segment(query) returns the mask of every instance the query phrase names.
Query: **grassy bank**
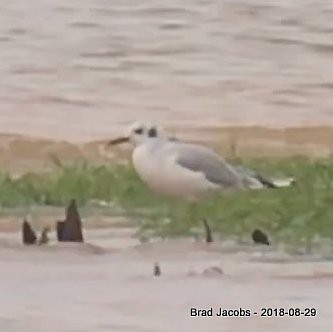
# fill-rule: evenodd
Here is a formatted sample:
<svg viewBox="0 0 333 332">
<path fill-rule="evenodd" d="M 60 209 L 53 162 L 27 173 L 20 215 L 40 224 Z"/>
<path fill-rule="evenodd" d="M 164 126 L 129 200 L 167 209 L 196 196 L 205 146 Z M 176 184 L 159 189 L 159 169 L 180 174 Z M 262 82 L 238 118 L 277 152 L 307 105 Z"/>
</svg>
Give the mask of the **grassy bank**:
<svg viewBox="0 0 333 332">
<path fill-rule="evenodd" d="M 161 235 L 176 235 L 196 232 L 196 228 L 203 217 L 207 218 L 215 232 L 223 234 L 231 234 L 241 237 L 246 236 L 256 227 L 262 228 L 279 240 L 307 245 L 318 236 L 333 239 L 333 159 L 311 161 L 305 158 L 291 158 L 280 160 L 261 160 L 239 161 L 246 165 L 262 171 L 265 175 L 282 176 L 295 176 L 297 184 L 291 188 L 266 190 L 238 193 L 221 198 L 217 197 L 192 209 L 185 203 L 154 196 L 140 181 L 131 167 L 115 165 L 98 167 L 93 167 L 83 163 L 69 166 L 61 166 L 58 171 L 47 175 L 28 173 L 19 178 L 12 178 L 7 174 L 0 174 L 0 207 L 5 208 L 22 208 L 37 205 L 65 206 L 70 198 L 75 198 L 82 207 L 93 200 L 111 202 L 111 208 L 124 210 L 130 216 L 136 219 L 142 232 L 152 230 Z"/>
</svg>

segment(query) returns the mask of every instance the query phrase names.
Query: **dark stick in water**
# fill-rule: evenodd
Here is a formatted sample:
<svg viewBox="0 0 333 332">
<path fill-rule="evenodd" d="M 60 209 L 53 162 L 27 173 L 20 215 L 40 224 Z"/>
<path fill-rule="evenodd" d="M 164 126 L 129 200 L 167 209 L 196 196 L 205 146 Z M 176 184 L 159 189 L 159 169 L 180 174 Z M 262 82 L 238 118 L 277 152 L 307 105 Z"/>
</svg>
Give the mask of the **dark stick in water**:
<svg viewBox="0 0 333 332">
<path fill-rule="evenodd" d="M 158 263 L 155 263 L 154 266 L 153 275 L 156 276 L 160 276 L 161 274 L 161 269 Z"/>
<path fill-rule="evenodd" d="M 22 226 L 22 236 L 23 244 L 28 245 L 36 244 L 37 238 L 35 231 L 33 230 L 31 226 L 26 219 L 23 223 Z"/>
</svg>

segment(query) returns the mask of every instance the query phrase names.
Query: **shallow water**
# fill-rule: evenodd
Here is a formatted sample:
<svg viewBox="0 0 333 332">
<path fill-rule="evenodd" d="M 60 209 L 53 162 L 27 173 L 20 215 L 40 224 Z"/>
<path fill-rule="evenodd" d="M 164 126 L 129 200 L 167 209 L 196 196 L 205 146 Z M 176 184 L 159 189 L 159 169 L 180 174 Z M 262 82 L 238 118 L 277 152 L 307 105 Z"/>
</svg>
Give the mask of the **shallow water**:
<svg viewBox="0 0 333 332">
<path fill-rule="evenodd" d="M 124 123 L 140 118 L 166 123 L 206 124 L 237 125 L 258 124 L 272 126 L 333 124 L 332 79 L 333 3 L 325 0 L 266 1 L 188 0 L 178 1 L 144 0 L 139 2 L 132 0 L 79 0 L 63 1 L 41 0 L 27 1 L 14 0 L 3 2 L 0 7 L 0 132 L 14 132 L 67 139 L 104 137 Z"/>
<path fill-rule="evenodd" d="M 93 245 L 57 245 L 52 243 L 47 247 L 21 248 L 17 234 L 2 236 L 0 243 L 0 290 L 3 298 L 0 304 L 0 328 L 8 332 L 77 331 L 156 331 L 236 331 L 244 329 L 248 331 L 313 331 L 314 327 L 327 331 L 332 325 L 333 271 L 331 262 L 287 256 L 283 253 L 267 251 L 259 247 L 248 251 L 234 245 L 232 251 L 223 249 L 224 245 L 218 243 L 211 246 L 182 240 L 136 245 L 128 232 L 126 237 L 121 229 L 98 231 L 85 232 L 86 239 Z M 316 308 L 316 317 L 260 317 L 260 309 L 265 308 Z M 251 317 L 190 317 L 190 307 L 212 309 L 216 312 L 219 308 L 251 310 Z M 152 276 L 153 264 L 157 261 L 161 264 L 162 276 L 158 278 Z M 280 257 L 281 261 L 277 263 L 267 260 L 271 256 Z M 223 274 L 216 273 L 215 267 L 221 268 Z"/>
</svg>

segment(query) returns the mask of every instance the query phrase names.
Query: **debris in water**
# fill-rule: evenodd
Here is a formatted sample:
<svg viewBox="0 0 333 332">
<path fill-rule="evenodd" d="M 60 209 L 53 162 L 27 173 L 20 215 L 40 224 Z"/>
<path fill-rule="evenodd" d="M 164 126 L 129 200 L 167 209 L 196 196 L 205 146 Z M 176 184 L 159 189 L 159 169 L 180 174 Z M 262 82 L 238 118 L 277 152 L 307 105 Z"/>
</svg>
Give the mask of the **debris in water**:
<svg viewBox="0 0 333 332">
<path fill-rule="evenodd" d="M 66 216 L 65 221 L 61 222 L 57 222 L 57 236 L 59 241 L 68 242 L 84 242 L 82 231 L 82 224 L 80 216 L 76 204 L 76 202 L 73 198 L 70 202 L 68 207 L 66 211 Z"/>
<path fill-rule="evenodd" d="M 223 275 L 223 272 L 221 268 L 217 266 L 211 266 L 213 267 L 206 268 L 202 273 L 202 275 L 209 276 L 218 276 Z"/>
<path fill-rule="evenodd" d="M 49 227 L 44 227 L 44 228 L 41 233 L 41 236 L 38 242 L 38 245 L 43 245 L 48 243 L 49 241 L 48 233 L 49 231 Z"/>
<path fill-rule="evenodd" d="M 154 276 L 160 276 L 161 274 L 161 269 L 158 263 L 155 263 L 154 266 L 154 270 L 153 272 Z"/>
<path fill-rule="evenodd" d="M 23 244 L 28 245 L 36 244 L 37 238 L 36 234 L 26 219 L 23 223 L 22 226 L 22 236 Z"/>
<path fill-rule="evenodd" d="M 210 277 L 219 277 L 224 275 L 224 274 L 223 270 L 220 267 L 216 266 L 213 266 L 206 268 L 201 272 L 201 271 L 199 272 L 194 270 L 190 270 L 187 274 L 188 276 L 195 277 L 205 276 Z"/>
<path fill-rule="evenodd" d="M 214 241 L 213 240 L 211 229 L 209 225 L 207 220 L 204 217 L 203 222 L 205 230 L 206 238 L 206 243 L 210 243 Z"/>
<path fill-rule="evenodd" d="M 270 245 L 270 243 L 267 235 L 260 230 L 259 229 L 255 229 L 252 233 L 252 238 L 255 243 L 261 244 Z"/>
</svg>

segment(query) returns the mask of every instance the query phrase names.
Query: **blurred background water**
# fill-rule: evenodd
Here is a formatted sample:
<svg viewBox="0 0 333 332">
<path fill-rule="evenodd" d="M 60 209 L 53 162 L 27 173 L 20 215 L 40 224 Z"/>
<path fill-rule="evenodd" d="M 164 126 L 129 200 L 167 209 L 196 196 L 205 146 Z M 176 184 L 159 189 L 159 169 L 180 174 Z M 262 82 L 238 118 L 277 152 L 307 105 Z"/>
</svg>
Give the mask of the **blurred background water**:
<svg viewBox="0 0 333 332">
<path fill-rule="evenodd" d="M 161 123 L 182 123 L 186 125 L 261 125 L 275 127 L 333 124 L 332 98 L 333 82 L 333 2 L 322 0 L 267 1 L 263 0 L 165 0 L 36 0 L 30 1 L 12 0 L 0 2 L 0 132 L 11 132 L 69 139 L 82 138 L 88 139 L 105 137 L 114 129 L 139 118 Z"/>
</svg>

